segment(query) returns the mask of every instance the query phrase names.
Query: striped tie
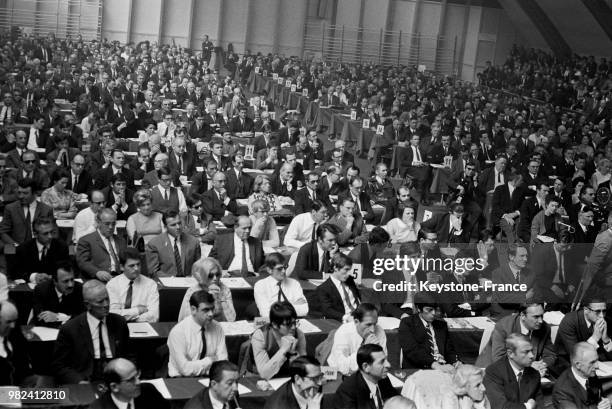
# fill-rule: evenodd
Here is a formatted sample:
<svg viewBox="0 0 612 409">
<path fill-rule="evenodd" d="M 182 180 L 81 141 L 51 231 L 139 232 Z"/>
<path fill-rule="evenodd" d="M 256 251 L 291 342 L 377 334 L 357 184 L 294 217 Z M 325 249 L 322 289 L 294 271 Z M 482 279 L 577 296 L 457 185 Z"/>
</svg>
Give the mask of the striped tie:
<svg viewBox="0 0 612 409">
<path fill-rule="evenodd" d="M 182 262 L 178 246 L 178 240 L 174 240 L 174 254 L 176 269 L 176 276 L 178 277 L 182 277 L 184 276 Z"/>
<path fill-rule="evenodd" d="M 431 324 L 428 323 L 426 326 L 426 330 L 428 337 L 428 343 L 429 343 L 432 356 L 436 357 L 436 351 L 435 344 L 432 332 L 431 331 Z"/>
</svg>

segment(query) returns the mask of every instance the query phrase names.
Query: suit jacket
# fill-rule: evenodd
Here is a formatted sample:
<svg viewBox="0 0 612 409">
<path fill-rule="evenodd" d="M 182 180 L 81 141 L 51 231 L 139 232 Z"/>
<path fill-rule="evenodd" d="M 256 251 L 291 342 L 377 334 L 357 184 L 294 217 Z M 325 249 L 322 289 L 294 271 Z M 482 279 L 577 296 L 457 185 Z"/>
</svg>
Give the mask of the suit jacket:
<svg viewBox="0 0 612 409">
<path fill-rule="evenodd" d="M 587 328 L 586 320 L 584 314 L 584 310 L 582 310 L 568 312 L 562 320 L 559 326 L 557 336 L 555 340 L 555 344 L 559 357 L 564 359 L 569 363 L 569 356 L 575 344 L 579 342 L 587 341 L 593 333 L 593 326 Z M 612 353 L 606 352 L 600 339 L 598 350 L 599 360 L 606 361 L 612 360 Z M 611 319 L 605 318 L 608 325 L 612 324 Z"/>
<path fill-rule="evenodd" d="M 213 220 L 220 220 L 225 214 L 226 210 L 230 212 L 235 214 L 237 212 L 238 208 L 236 201 L 230 198 L 230 202 L 226 205 L 220 200 L 215 190 L 212 189 L 207 191 L 202 194 L 202 203 L 204 212 L 213 216 Z"/>
<path fill-rule="evenodd" d="M 558 409 L 597 409 L 597 405 L 603 396 L 601 382 L 597 376 L 592 377 L 588 379 L 589 385 L 589 390 L 583 388 L 573 374 L 571 368 L 567 368 L 559 377 L 556 381 L 553 389 L 552 400 L 554 407 Z"/>
<path fill-rule="evenodd" d="M 374 221 L 375 215 L 370 202 L 370 197 L 366 192 L 362 191 L 359 196 L 359 206 L 356 204 L 354 210 L 355 216 L 359 211 L 359 207 L 360 205 L 362 211 L 366 212 L 365 216 L 362 215 L 364 221 L 369 222 Z M 352 198 L 350 191 L 346 191 L 338 195 L 338 203 L 342 203 L 343 200 L 348 197 Z"/>
<path fill-rule="evenodd" d="M 101 271 L 111 272 L 111 256 L 105 246 L 98 231 L 97 230 L 80 238 L 77 244 L 76 253 L 76 260 L 78 268 L 85 274 L 84 278 L 96 278 L 96 272 Z M 113 235 L 117 256 L 127 247 L 125 240 L 119 236 Z M 115 268 L 119 270 L 119 265 Z M 115 273 L 120 273 L 117 270 Z"/>
<path fill-rule="evenodd" d="M 33 172 L 32 178 L 35 183 L 35 193 L 40 196 L 41 192 L 50 186 L 50 178 L 48 174 L 44 169 L 36 168 Z M 17 169 L 9 174 L 18 182 L 25 178 L 24 177 L 22 169 Z"/>
<path fill-rule="evenodd" d="M 488 343 L 477 359 L 476 366 L 481 367 L 487 367 L 493 362 L 504 357 L 506 353 L 505 340 L 511 333 L 521 333 L 520 314 L 516 313 L 501 318 L 496 324 Z M 533 347 L 534 360 L 542 360 L 547 364 L 549 368 L 555 363 L 557 355 L 551 340 L 551 330 L 549 325 L 544 321 L 540 329 L 532 331 L 531 336 L 531 343 Z"/>
<path fill-rule="evenodd" d="M 278 174 L 272 180 L 272 187 L 271 185 L 272 192 L 278 196 L 284 196 L 289 197 L 293 199 L 295 196 L 297 189 L 297 178 L 294 176 L 290 183 L 292 187 L 290 191 L 287 189 L 287 185 L 282 183 Z"/>
<path fill-rule="evenodd" d="M 94 349 L 91 332 L 87 320 L 87 313 L 82 313 L 61 326 L 55 345 L 51 367 L 58 384 L 74 384 L 84 380 L 90 380 L 94 369 Z M 111 351 L 114 358 L 118 357 L 129 358 L 131 354 L 129 348 L 129 332 L 127 324 L 124 318 L 110 312 L 106 318 L 106 323 Z"/>
<path fill-rule="evenodd" d="M 315 298 L 318 302 L 314 303 L 313 309 L 321 314 L 325 318 L 333 319 L 342 322 L 342 319 L 345 314 L 345 310 L 341 295 L 332 281 L 330 277 L 315 289 Z M 346 281 L 346 284 L 353 295 L 357 304 L 360 304 L 360 293 L 352 277 L 349 276 Z"/>
<path fill-rule="evenodd" d="M 6 244 L 13 244 L 11 243 L 23 244 L 28 238 L 26 236 L 26 229 L 24 228 L 26 221 L 25 216 L 21 202 L 17 201 L 5 206 L 2 222 L 0 222 L 0 232 L 2 235 L 2 241 Z M 30 215 L 33 222 L 37 217 L 47 217 L 53 219 L 53 209 L 42 202 L 38 201 L 34 215 Z"/>
<path fill-rule="evenodd" d="M 307 188 L 299 189 L 295 194 L 294 198 L 295 204 L 295 215 L 300 214 L 306 212 L 310 212 L 312 208 L 313 201 L 309 191 Z M 321 191 L 316 191 L 316 199 L 324 202 L 328 208 L 333 206 L 332 205 L 328 195 L 324 195 Z"/>
<path fill-rule="evenodd" d="M 13 149 L 7 152 L 6 157 L 6 164 L 7 168 L 10 168 L 21 169 L 22 165 L 22 162 L 21 157 L 16 148 Z M 39 160 L 38 154 L 35 152 L 35 160 Z"/>
<path fill-rule="evenodd" d="M 452 156 L 453 158 L 457 157 L 458 153 L 453 147 L 448 147 L 446 155 L 445 155 L 443 145 L 439 144 L 433 147 L 429 156 L 430 163 L 435 163 L 440 164 L 444 163 L 444 157 L 447 156 Z"/>
<path fill-rule="evenodd" d="M 518 236 L 522 239 L 523 242 L 529 242 L 531 234 L 531 225 L 534 218 L 537 213 L 544 209 L 540 207 L 540 206 L 536 196 L 533 196 L 528 198 L 523 201 L 520 207 L 520 212 L 519 221 L 517 229 Z"/>
<path fill-rule="evenodd" d="M 372 399 L 370 390 L 360 371 L 344 379 L 336 391 L 334 398 L 333 407 L 337 409 L 376 409 L 376 404 Z M 392 386 L 389 378 L 386 377 L 379 381 L 378 385 L 383 402 L 390 398 L 399 394 L 396 389 Z"/>
<path fill-rule="evenodd" d="M 478 190 L 480 194 L 484 197 L 486 193 L 495 189 L 496 182 L 495 177 L 495 169 L 493 165 L 492 167 L 484 169 L 482 173 L 479 178 L 479 182 L 477 190 Z M 510 173 L 507 168 L 503 173 L 504 181 L 507 182 Z"/>
<path fill-rule="evenodd" d="M 486 388 L 486 393 L 492 408 L 509 409 L 525 409 L 524 403 L 531 399 L 536 399 L 541 395 L 540 384 L 540 373 L 531 367 L 524 368 L 520 386 L 514 373 L 507 357 L 503 357 L 486 368 L 484 380 L 484 384 Z"/>
<path fill-rule="evenodd" d="M 83 303 L 82 290 L 82 284 L 75 281 L 73 290 L 71 293 L 62 297 L 62 301 L 60 304 L 53 280 L 46 280 L 37 285 L 34 289 L 33 294 L 32 306 L 33 310 L 33 317 L 30 323 L 33 325 L 39 325 L 53 327 L 59 327 L 61 323 L 46 323 L 37 319 L 38 315 L 44 311 L 49 311 L 57 313 L 63 313 L 71 317 L 75 317 L 84 311 L 85 307 Z"/>
<path fill-rule="evenodd" d="M 39 254 L 36 239 L 32 239 L 27 241 L 18 247 L 16 251 L 16 257 L 19 262 L 12 275 L 8 276 L 13 279 L 21 278 L 29 282 L 29 275 L 34 272 L 41 273 L 45 273 L 51 276 L 55 274 L 58 263 L 69 261 L 69 257 L 68 246 L 62 240 L 56 239 L 51 240 L 46 256 L 41 261 Z"/>
<path fill-rule="evenodd" d="M 77 185 L 72 187 L 72 173 L 68 179 L 68 183 L 66 189 L 70 190 L 74 193 L 81 194 L 88 194 L 93 187 L 92 178 L 90 174 L 87 170 L 83 170 L 81 174 L 78 178 Z"/>
<path fill-rule="evenodd" d="M 201 390 L 190 399 L 188 400 L 183 409 L 213 409 L 212 403 L 210 399 L 209 391 L 208 387 Z M 227 403 L 230 409 L 237 409 L 233 400 L 228 402 Z"/>
<path fill-rule="evenodd" d="M 437 214 L 426 221 L 421 223 L 421 227 L 427 228 L 437 232 L 438 242 L 443 244 L 450 243 L 469 243 L 471 231 L 471 224 L 465 217 L 461 219 L 461 234 L 458 235 L 454 234 L 450 235 L 450 213 L 446 213 L 442 214 Z"/>
<path fill-rule="evenodd" d="M 113 170 L 112 166 L 108 166 L 105 168 L 101 169 L 96 173 L 95 182 L 96 189 L 103 189 L 109 186 L 111 179 L 113 176 Z M 134 189 L 134 170 L 124 167 L 121 171 L 126 179 L 128 189 Z"/>
<path fill-rule="evenodd" d="M 318 248 L 316 240 L 307 243 L 300 248 L 298 252 L 294 272 L 298 278 L 303 280 L 310 279 L 321 279 L 324 277 L 322 272 L 320 270 Z M 331 273 L 331 271 L 325 273 Z"/>
<path fill-rule="evenodd" d="M 134 406 L 130 407 L 133 409 L 147 409 L 152 408 L 169 409 L 170 405 L 169 401 L 165 400 L 153 384 L 141 383 L 140 386 L 141 391 L 139 396 L 134 399 Z M 107 391 L 103 394 L 100 397 L 90 404 L 89 409 L 118 409 L 111 397 L 111 393 Z"/>
<path fill-rule="evenodd" d="M 230 122 L 229 127 L 231 132 L 252 132 L 254 129 L 254 123 L 252 119 L 247 116 L 244 120 L 244 124 L 242 124 L 240 118 L 238 117 L 234 117 Z"/>
<path fill-rule="evenodd" d="M 49 171 L 49 173 L 53 173 L 53 170 L 57 168 L 56 160 L 58 159 L 59 153 L 59 149 L 55 149 L 46 155 L 46 160 Z M 72 160 L 75 155 L 80 153 L 79 149 L 73 148 L 68 148 L 67 151 L 68 158 L 68 162 L 67 166 L 62 163 L 61 167 L 68 169 L 70 168 L 70 164 Z"/>
<path fill-rule="evenodd" d="M 227 270 L 231 264 L 235 256 L 234 239 L 235 234 L 221 234 L 217 236 L 209 256 L 218 260 L 224 270 Z M 255 271 L 253 272 L 258 272 L 259 269 L 263 264 L 265 257 L 261 240 L 253 237 L 248 237 L 247 242 L 249 249 L 250 260 Z"/>
<path fill-rule="evenodd" d="M 17 326 L 10 331 L 8 338 L 12 348 L 12 354 L 11 359 L 0 357 L 0 386 L 16 385 L 20 385 L 26 377 L 33 375 L 33 371 L 31 365 L 31 359 L 28 350 L 28 344 L 18 324 Z"/>
<path fill-rule="evenodd" d="M 161 233 L 150 240 L 146 246 L 146 255 L 148 276 L 155 278 L 159 277 L 176 276 L 177 274 L 174 252 L 168 233 Z M 201 258 L 200 241 L 191 235 L 183 233 L 180 237 L 180 252 L 184 276 L 190 276 L 193 263 Z"/>
<path fill-rule="evenodd" d="M 495 291 L 492 296 L 492 302 L 508 304 L 517 304 L 524 303 L 526 299 L 526 292 L 517 291 L 515 292 L 509 292 Z M 516 284 L 517 282 L 512 271 L 509 266 L 508 262 L 502 262 L 499 267 L 492 272 L 492 281 L 496 284 Z M 533 286 L 534 279 L 534 275 L 529 272 L 528 268 L 521 270 L 519 277 L 519 284 L 526 284 L 528 289 Z"/>
<path fill-rule="evenodd" d="M 185 152 L 182 157 L 183 164 L 182 168 L 184 172 L 180 172 L 178 168 L 178 163 L 175 155 L 171 149 L 168 153 L 168 165 L 171 170 L 179 174 L 185 175 L 191 178 L 196 169 L 196 161 L 193 155 L 192 156 L 189 152 Z"/>
<path fill-rule="evenodd" d="M 505 184 L 496 187 L 493 194 L 492 207 L 492 213 L 491 220 L 494 225 L 499 225 L 502 215 L 507 213 L 511 213 L 519 209 L 525 198 L 525 188 L 521 185 L 515 188 L 511 197 L 507 182 Z"/>
<path fill-rule="evenodd" d="M 402 368 L 430 369 L 434 361 L 429 345 L 429 337 L 423 324 L 419 314 L 414 314 L 401 320 L 399 328 L 399 337 L 403 354 Z M 448 331 L 448 327 L 445 321 L 441 320 L 436 320 L 431 323 L 434 330 L 436 342 L 440 353 L 448 364 L 452 364 L 458 360 L 458 357 Z"/>
<path fill-rule="evenodd" d="M 241 172 L 240 181 L 239 181 L 234 168 L 230 168 L 225 172 L 226 178 L 226 182 L 225 187 L 227 191 L 228 196 L 231 199 L 246 199 L 251 192 L 253 182 L 253 178 L 248 174 L 244 172 Z"/>
<path fill-rule="evenodd" d="M 293 383 L 291 381 L 287 381 L 267 398 L 264 405 L 263 409 L 301 409 L 294 394 L 292 387 Z M 321 402 L 321 408 L 331 407 L 331 403 L 332 395 L 324 395 Z"/>
<path fill-rule="evenodd" d="M 135 204 L 133 201 L 133 196 L 134 194 L 132 190 L 126 188 L 125 195 L 125 199 L 128 206 L 126 210 L 122 212 L 121 208 L 117 207 L 117 220 L 127 220 L 131 214 L 136 213 L 137 209 Z M 110 208 L 115 204 L 115 197 L 109 185 L 107 187 L 101 190 L 103 192 L 105 199 L 105 207 Z"/>
</svg>

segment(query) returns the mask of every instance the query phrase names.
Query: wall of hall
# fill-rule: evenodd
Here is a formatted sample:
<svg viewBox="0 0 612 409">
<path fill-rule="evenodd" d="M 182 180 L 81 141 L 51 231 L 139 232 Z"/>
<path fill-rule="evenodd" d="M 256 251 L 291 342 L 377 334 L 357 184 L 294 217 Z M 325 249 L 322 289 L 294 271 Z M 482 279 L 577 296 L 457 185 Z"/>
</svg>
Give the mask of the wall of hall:
<svg viewBox="0 0 612 409">
<path fill-rule="evenodd" d="M 473 80 L 486 61 L 502 63 L 512 43 L 524 41 L 512 25 L 497 0 L 103 0 L 102 36 L 112 40 L 137 42 L 145 40 L 179 44 L 186 47 L 199 48 L 203 34 L 207 34 L 215 44 L 226 47 L 230 42 L 240 54 L 246 49 L 264 52 L 280 52 L 290 55 L 302 55 L 306 32 L 333 24 L 354 29 L 361 27 L 368 30 L 360 34 L 346 30 L 346 39 L 361 40 L 361 45 L 347 43 L 345 53 L 376 55 L 381 44 L 389 40 L 388 36 L 380 37 L 380 29 L 397 35 L 401 30 L 403 38 L 421 37 L 418 52 L 419 61 L 431 70 L 440 69 L 442 63 L 451 64 L 462 79 Z M 340 30 L 336 30 L 335 36 L 340 36 Z"/>
</svg>

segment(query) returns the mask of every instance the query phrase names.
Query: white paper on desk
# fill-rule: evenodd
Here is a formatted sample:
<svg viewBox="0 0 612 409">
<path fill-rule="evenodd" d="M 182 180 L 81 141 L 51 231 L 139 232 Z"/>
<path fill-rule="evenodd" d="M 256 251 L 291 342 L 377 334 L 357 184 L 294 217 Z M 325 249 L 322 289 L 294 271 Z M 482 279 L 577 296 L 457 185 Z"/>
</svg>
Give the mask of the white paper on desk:
<svg viewBox="0 0 612 409">
<path fill-rule="evenodd" d="M 384 330 L 390 330 L 399 328 L 400 320 L 394 317 L 378 317 L 378 319 L 377 324 Z"/>
<path fill-rule="evenodd" d="M 36 286 L 37 285 L 36 283 L 28 282 L 27 284 L 29 288 L 33 290 Z"/>
<path fill-rule="evenodd" d="M 464 317 L 462 319 L 468 322 L 474 327 L 480 329 L 485 330 L 494 326 L 496 324 L 487 317 Z"/>
<path fill-rule="evenodd" d="M 169 287 L 188 288 L 196 284 L 196 280 L 192 277 L 160 277 L 159 279 L 164 286 Z"/>
<path fill-rule="evenodd" d="M 214 224 L 216 228 L 219 228 L 224 229 L 227 227 L 220 221 L 213 221 Z"/>
<path fill-rule="evenodd" d="M 560 325 L 561 320 L 563 319 L 564 315 L 562 312 L 558 311 L 549 311 L 544 313 L 543 319 L 547 324 L 552 325 Z"/>
<path fill-rule="evenodd" d="M 250 335 L 256 330 L 254 322 L 249 322 L 245 320 L 239 320 L 241 321 L 227 322 L 217 322 L 222 327 L 225 336 L 240 335 Z"/>
<path fill-rule="evenodd" d="M 549 378 L 545 377 L 541 377 L 541 384 L 551 384 L 552 382 Z"/>
<path fill-rule="evenodd" d="M 19 392 L 20 388 L 16 386 L 0 386 L 0 402 L 4 402 L 2 404 L 3 407 L 14 408 L 21 408 L 22 406 L 21 401 L 16 401 L 13 399 L 9 399 L 9 392 L 13 391 L 14 392 Z M 12 403 L 6 403 L 10 401 Z"/>
<path fill-rule="evenodd" d="M 268 380 L 268 382 L 273 389 L 276 390 L 277 390 L 291 378 L 287 377 L 284 377 L 286 378 L 276 378 Z"/>
<path fill-rule="evenodd" d="M 468 321 L 462 318 L 445 318 L 445 320 L 447 324 L 449 329 L 475 329 L 475 327 Z"/>
<path fill-rule="evenodd" d="M 306 319 L 303 319 L 299 320 L 299 329 L 304 333 L 316 333 L 321 332 L 320 328 L 310 322 L 310 321 Z"/>
<path fill-rule="evenodd" d="M 252 392 L 250 389 L 243 385 L 239 383 L 238 384 L 238 391 L 239 395 L 247 394 L 248 393 Z M 208 387 L 210 383 L 210 379 L 208 378 L 203 378 L 198 380 L 198 382 L 202 384 L 203 386 Z"/>
<path fill-rule="evenodd" d="M 126 228 L 127 221 L 125 220 L 117 220 L 116 223 L 116 228 Z"/>
<path fill-rule="evenodd" d="M 443 169 L 446 167 L 442 164 L 431 164 L 429 165 L 433 168 L 439 169 Z"/>
<path fill-rule="evenodd" d="M 375 210 L 384 210 L 385 208 L 385 207 L 379 204 L 374 204 L 373 206 L 372 204 L 372 209 Z"/>
<path fill-rule="evenodd" d="M 221 278 L 221 282 L 226 286 L 231 289 L 242 288 L 251 288 L 251 286 L 244 278 L 240 277 L 224 277 L 226 278 Z"/>
<path fill-rule="evenodd" d="M 128 323 L 130 338 L 138 338 L 155 337 L 159 335 L 151 325 L 147 322 L 132 322 Z"/>
<path fill-rule="evenodd" d="M 72 228 L 74 225 L 74 220 L 72 219 L 57 219 L 56 222 L 57 226 L 61 228 Z"/>
<path fill-rule="evenodd" d="M 308 281 L 312 283 L 313 285 L 318 286 L 322 284 L 325 280 L 323 279 L 309 279 Z"/>
<path fill-rule="evenodd" d="M 248 204 L 248 199 L 236 199 L 236 203 L 240 206 L 247 206 Z"/>
<path fill-rule="evenodd" d="M 265 246 L 263 248 L 264 254 L 270 254 L 278 251 L 273 247 L 269 247 Z"/>
<path fill-rule="evenodd" d="M 369 232 L 371 232 L 375 226 L 376 225 L 366 224 L 366 230 Z"/>
<path fill-rule="evenodd" d="M 59 331 L 59 329 L 39 326 L 35 326 L 30 329 L 32 333 L 36 334 L 41 341 L 55 341 L 57 338 Z"/>
<path fill-rule="evenodd" d="M 404 384 L 405 383 L 395 376 L 391 374 L 388 374 L 387 376 L 391 383 L 394 388 L 404 387 L 403 386 Z"/>
<path fill-rule="evenodd" d="M 612 362 L 610 361 L 600 361 L 599 363 L 599 367 L 597 371 L 597 375 L 600 377 L 612 377 Z"/>
<path fill-rule="evenodd" d="M 172 398 L 171 395 L 163 378 L 155 378 L 157 379 L 143 380 L 142 379 L 141 383 L 148 383 L 153 385 L 158 391 L 162 396 L 164 399 L 169 400 Z"/>
</svg>

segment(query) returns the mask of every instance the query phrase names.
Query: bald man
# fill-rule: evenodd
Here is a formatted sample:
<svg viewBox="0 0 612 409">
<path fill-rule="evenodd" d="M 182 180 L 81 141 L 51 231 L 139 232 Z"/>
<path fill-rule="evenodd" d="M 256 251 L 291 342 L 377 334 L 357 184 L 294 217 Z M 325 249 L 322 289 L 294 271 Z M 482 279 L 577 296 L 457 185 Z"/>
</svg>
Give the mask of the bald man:
<svg viewBox="0 0 612 409">
<path fill-rule="evenodd" d="M 16 307 L 9 301 L 2 301 L 0 304 L 0 386 L 14 385 L 17 386 L 32 387 L 36 385 L 37 378 L 34 374 L 31 367 L 31 362 L 27 347 L 27 343 L 18 325 L 18 312 Z"/>
<path fill-rule="evenodd" d="M 602 396 L 602 385 L 596 374 L 599 365 L 597 349 L 587 342 L 580 342 L 575 344 L 571 353 L 571 367 L 566 370 L 560 375 L 555 384 L 552 397 L 553 403 L 555 408 L 564 409 L 570 408 L 581 409 L 611 409 L 611 403 L 609 398 Z"/>
<path fill-rule="evenodd" d="M 126 321 L 123 317 L 109 312 L 110 305 L 109 298 L 105 285 L 100 281 L 94 279 L 83 283 L 83 297 L 87 311 L 70 320 L 61 327 L 56 342 L 51 367 L 57 384 L 69 384 L 84 383 L 101 380 L 103 376 L 103 367 L 113 358 L 129 356 L 129 332 Z"/>
<path fill-rule="evenodd" d="M 403 396 L 399 395 L 391 398 L 386 401 L 382 409 L 417 409 L 415 403 L 411 400 Z"/>
<path fill-rule="evenodd" d="M 264 257 L 262 241 L 249 235 L 252 227 L 252 220 L 247 216 L 239 216 L 234 226 L 234 234 L 219 234 L 216 239 L 210 254 L 210 257 L 217 259 L 221 265 L 223 270 L 228 270 L 231 275 L 245 277 L 257 273 L 264 261 Z"/>
<path fill-rule="evenodd" d="M 155 387 L 151 384 L 140 382 L 140 372 L 136 366 L 129 360 L 122 358 L 118 358 L 110 361 L 105 368 L 103 374 L 103 379 L 108 391 L 104 393 L 89 406 L 90 409 L 116 409 L 120 408 L 139 409 L 147 409 L 152 408 L 163 409 L 170 408 L 169 401 L 165 400 Z"/>
</svg>

